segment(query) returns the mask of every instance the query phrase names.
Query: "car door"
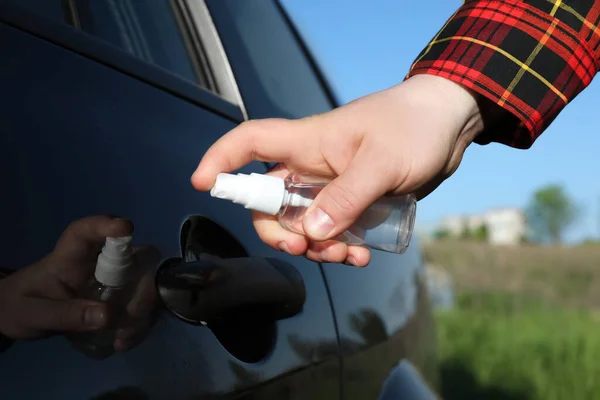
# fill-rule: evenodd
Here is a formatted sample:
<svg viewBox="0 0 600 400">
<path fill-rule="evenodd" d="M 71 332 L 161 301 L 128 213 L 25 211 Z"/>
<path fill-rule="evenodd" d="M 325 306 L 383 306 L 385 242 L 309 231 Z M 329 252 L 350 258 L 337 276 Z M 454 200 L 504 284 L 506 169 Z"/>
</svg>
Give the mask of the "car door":
<svg viewBox="0 0 600 400">
<path fill-rule="evenodd" d="M 418 240 L 415 236 L 407 253 L 400 255 L 374 251 L 369 267 L 363 269 L 347 267 L 339 264 L 322 264 L 334 307 L 343 357 L 343 397 L 347 399 L 406 398 L 414 399 L 429 398 L 433 395 L 426 384 L 436 384 L 436 340 L 431 311 L 423 280 L 423 264 Z M 274 117 L 299 118 L 330 111 L 336 103 L 335 97 L 328 88 L 327 82 L 319 72 L 318 61 L 311 57 L 310 51 L 303 43 L 300 30 L 293 25 L 293 16 L 287 14 L 284 7 L 276 1 L 259 1 L 211 0 L 207 2 L 211 9 L 225 47 L 231 55 L 231 61 L 243 98 L 255 100 L 248 103 L 247 112 L 254 118 Z M 288 73 L 295 70 L 292 78 Z"/>
<path fill-rule="evenodd" d="M 3 264 L 16 269 L 25 267 L 49 253 L 66 225 L 80 217 L 101 213 L 121 215 L 135 222 L 134 242 L 156 245 L 164 258 L 178 257 L 187 252 L 232 257 L 271 257 L 288 264 L 301 276 L 306 296 L 302 309 L 294 315 L 274 322 L 273 329 L 264 329 L 255 321 L 232 322 L 233 328 L 215 330 L 205 326 L 186 323 L 164 311 L 145 340 L 136 347 L 98 362 L 73 349 L 61 335 L 42 340 L 17 342 L 0 355 L 0 391 L 2 399 L 86 399 L 315 398 L 331 399 L 340 397 L 340 370 L 335 323 L 321 266 L 299 257 L 287 256 L 264 245 L 254 232 L 249 213 L 241 207 L 216 200 L 191 188 L 189 177 L 209 145 L 243 120 L 247 111 L 263 108 L 260 97 L 240 96 L 228 63 L 233 51 L 254 52 L 258 49 L 249 47 L 224 51 L 218 34 L 229 29 L 222 25 L 216 31 L 210 11 L 203 1 L 1 0 L 0 5 L 0 101 L 0 152 L 3 187 L 1 236 Z M 257 91 L 265 90 L 269 76 L 262 74 L 252 84 Z M 241 172 L 265 172 L 265 166 L 255 162 Z M 296 69 L 289 67 L 288 79 L 295 80 Z M 265 29 L 276 20 L 264 18 Z M 272 55 L 267 51 L 260 55 L 267 60 Z M 244 74 L 239 64 L 234 73 Z"/>
</svg>

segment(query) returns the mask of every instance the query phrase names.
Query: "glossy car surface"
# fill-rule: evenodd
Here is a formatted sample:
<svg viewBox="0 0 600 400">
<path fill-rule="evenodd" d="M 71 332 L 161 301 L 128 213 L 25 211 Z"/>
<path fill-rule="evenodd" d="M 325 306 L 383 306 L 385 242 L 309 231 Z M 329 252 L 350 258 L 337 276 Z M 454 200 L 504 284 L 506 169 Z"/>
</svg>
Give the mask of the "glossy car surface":
<svg viewBox="0 0 600 400">
<path fill-rule="evenodd" d="M 336 264 L 320 264 L 272 250 L 258 239 L 247 211 L 194 190 L 188 180 L 203 153 L 214 141 L 247 118 L 283 117 L 298 118 L 326 111 L 335 106 L 326 85 L 281 5 L 271 0 L 137 0 L 0 0 L 1 171 L 3 176 L 2 263 L 12 268 L 23 268 L 50 252 L 67 224 L 83 216 L 101 213 L 123 215 L 136 223 L 134 241 L 158 246 L 168 271 L 186 272 L 174 281 L 168 277 L 157 286 L 166 300 L 181 276 L 225 276 L 223 285 L 211 287 L 210 295 L 223 300 L 222 308 L 193 309 L 199 320 L 189 324 L 164 308 L 146 338 L 135 348 L 100 361 L 87 358 L 60 336 L 16 344 L 0 355 L 0 387 L 2 399 L 203 399 L 207 398 L 270 399 L 411 399 L 432 398 L 424 382 L 435 383 L 435 337 L 424 283 L 423 266 L 416 238 L 404 255 L 375 252 L 368 268 L 358 269 Z M 255 162 L 241 172 L 264 172 L 267 166 Z"/>
</svg>

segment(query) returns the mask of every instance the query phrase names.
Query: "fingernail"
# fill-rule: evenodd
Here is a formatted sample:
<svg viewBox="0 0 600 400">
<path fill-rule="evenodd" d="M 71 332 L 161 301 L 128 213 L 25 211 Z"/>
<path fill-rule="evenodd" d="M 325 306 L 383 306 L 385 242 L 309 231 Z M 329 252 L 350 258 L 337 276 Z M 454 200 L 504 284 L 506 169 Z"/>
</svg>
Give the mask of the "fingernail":
<svg viewBox="0 0 600 400">
<path fill-rule="evenodd" d="M 286 242 L 283 241 L 278 243 L 278 248 L 283 251 L 291 254 L 290 250 Z"/>
<path fill-rule="evenodd" d="M 346 260 L 348 263 L 354 266 L 357 266 L 357 263 L 356 259 L 352 256 L 348 256 Z"/>
<path fill-rule="evenodd" d="M 86 309 L 84 313 L 84 320 L 85 324 L 91 327 L 97 328 L 103 326 L 105 321 L 105 315 L 103 307 L 99 306 L 91 306 Z"/>
<path fill-rule="evenodd" d="M 321 209 L 317 208 L 305 217 L 305 229 L 306 233 L 313 237 L 317 239 L 324 239 L 332 231 L 334 227 L 334 223 L 330 216 Z"/>
<path fill-rule="evenodd" d="M 113 226 L 121 226 L 124 224 L 128 225 L 129 229 L 133 230 L 134 228 L 133 222 L 128 219 L 124 217 L 113 215 L 110 216 L 112 223 L 113 221 Z"/>
<path fill-rule="evenodd" d="M 326 262 L 328 261 L 329 254 L 329 250 L 327 249 L 323 249 L 319 254 L 320 259 Z"/>
</svg>

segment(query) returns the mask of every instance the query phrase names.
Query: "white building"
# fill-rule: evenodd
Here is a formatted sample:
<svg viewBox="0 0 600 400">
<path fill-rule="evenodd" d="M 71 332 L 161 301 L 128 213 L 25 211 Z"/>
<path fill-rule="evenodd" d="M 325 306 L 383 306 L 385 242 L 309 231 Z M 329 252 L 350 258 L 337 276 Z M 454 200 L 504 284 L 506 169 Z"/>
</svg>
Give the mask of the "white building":
<svg viewBox="0 0 600 400">
<path fill-rule="evenodd" d="M 458 215 L 456 216 L 448 216 L 442 219 L 440 225 L 441 230 L 448 232 L 452 236 L 460 236 L 465 229 L 466 221 L 466 216 Z"/>
<path fill-rule="evenodd" d="M 467 227 L 469 231 L 473 231 L 477 229 L 486 223 L 485 219 L 485 215 L 469 215 L 471 216 L 466 216 L 466 220 L 465 222 Z"/>
<path fill-rule="evenodd" d="M 446 231 L 452 236 L 459 236 L 466 230 L 473 231 L 484 225 L 487 227 L 488 235 L 488 243 L 495 245 L 518 245 L 527 231 L 527 226 L 525 217 L 521 209 L 515 208 L 501 208 L 491 210 L 481 215 L 466 215 L 450 216 L 443 218 L 440 224 L 440 229 Z"/>
<path fill-rule="evenodd" d="M 490 244 L 499 245 L 515 245 L 520 244 L 527 231 L 527 226 L 525 217 L 522 211 L 516 208 L 504 208 L 491 210 L 485 213 L 484 217 L 488 230 L 488 239 Z"/>
</svg>

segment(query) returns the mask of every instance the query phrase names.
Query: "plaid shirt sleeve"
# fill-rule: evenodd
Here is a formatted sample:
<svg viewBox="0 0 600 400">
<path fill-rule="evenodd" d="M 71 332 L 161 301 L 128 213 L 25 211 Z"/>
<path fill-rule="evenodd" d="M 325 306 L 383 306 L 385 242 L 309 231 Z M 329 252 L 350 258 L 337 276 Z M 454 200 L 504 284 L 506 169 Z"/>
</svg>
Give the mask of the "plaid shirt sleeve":
<svg viewBox="0 0 600 400">
<path fill-rule="evenodd" d="M 600 67 L 600 0 L 509 0 L 503 1 L 467 0 L 447 22 L 414 62 L 407 77 L 419 74 L 431 74 L 447 78 L 476 92 L 495 103 L 514 116 L 509 125 L 505 123 L 487 128 L 475 141 L 480 144 L 499 142 L 518 148 L 529 148 L 537 138 L 569 102 L 588 86 Z"/>
</svg>

